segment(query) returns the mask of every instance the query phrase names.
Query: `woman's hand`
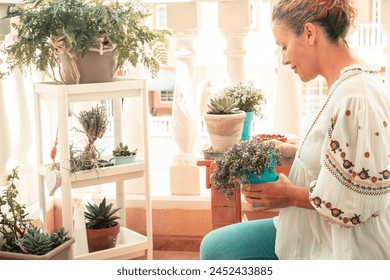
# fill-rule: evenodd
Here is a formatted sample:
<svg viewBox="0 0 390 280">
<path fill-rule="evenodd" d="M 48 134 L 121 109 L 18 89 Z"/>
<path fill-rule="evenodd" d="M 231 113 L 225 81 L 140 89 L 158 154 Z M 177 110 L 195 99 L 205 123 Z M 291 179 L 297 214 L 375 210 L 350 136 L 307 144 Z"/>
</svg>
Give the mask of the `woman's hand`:
<svg viewBox="0 0 390 280">
<path fill-rule="evenodd" d="M 242 190 L 245 200 L 252 205 L 251 208 L 256 211 L 264 211 L 272 209 L 284 208 L 293 206 L 310 209 L 314 209 L 309 200 L 309 190 L 305 188 L 295 185 L 281 172 L 277 181 L 258 184 L 245 185 Z"/>
<path fill-rule="evenodd" d="M 283 165 L 290 165 L 293 163 L 298 146 L 296 142 L 288 142 L 288 143 L 276 140 L 273 140 L 273 142 L 276 148 L 278 148 L 281 152 L 282 160 L 281 158 L 282 164 Z"/>
<path fill-rule="evenodd" d="M 242 189 L 242 192 L 247 202 L 251 204 L 254 210 L 259 210 L 263 211 L 278 208 L 282 208 L 286 207 L 291 206 L 291 197 L 287 196 L 289 185 L 292 184 L 284 174 L 279 174 L 279 178 L 277 181 L 258 184 L 245 185 Z"/>
</svg>

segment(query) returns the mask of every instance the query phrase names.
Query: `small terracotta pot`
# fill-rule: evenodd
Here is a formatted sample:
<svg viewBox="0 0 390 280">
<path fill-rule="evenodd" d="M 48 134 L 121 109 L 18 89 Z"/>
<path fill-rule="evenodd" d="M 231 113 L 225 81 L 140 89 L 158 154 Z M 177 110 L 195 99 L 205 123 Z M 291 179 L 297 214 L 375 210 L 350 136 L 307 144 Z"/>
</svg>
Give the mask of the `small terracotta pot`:
<svg viewBox="0 0 390 280">
<path fill-rule="evenodd" d="M 115 226 L 110 228 L 102 229 L 86 229 L 87 234 L 88 248 L 90 253 L 93 252 L 111 248 L 113 248 L 116 246 L 117 236 L 120 230 L 120 226 L 118 222 Z"/>
</svg>

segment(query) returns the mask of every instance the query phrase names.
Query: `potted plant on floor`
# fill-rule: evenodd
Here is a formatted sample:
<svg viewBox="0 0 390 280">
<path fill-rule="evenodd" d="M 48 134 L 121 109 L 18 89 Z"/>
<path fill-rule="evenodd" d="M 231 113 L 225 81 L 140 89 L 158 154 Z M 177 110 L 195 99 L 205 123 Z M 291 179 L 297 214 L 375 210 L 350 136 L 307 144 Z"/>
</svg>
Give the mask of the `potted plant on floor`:
<svg viewBox="0 0 390 280">
<path fill-rule="evenodd" d="M 111 248 L 113 248 L 116 246 L 117 236 L 120 231 L 120 225 L 116 220 L 121 217 L 113 215 L 121 208 L 112 208 L 113 204 L 111 203 L 107 205 L 106 202 L 106 197 L 98 204 L 92 204 L 88 202 L 85 206 L 86 210 L 84 213 L 87 222 L 86 225 L 87 236 L 89 252 L 93 252 Z"/>
<path fill-rule="evenodd" d="M 245 116 L 245 112 L 238 109 L 237 104 L 238 104 L 238 100 L 217 93 L 209 98 L 208 107 L 208 111 L 203 115 L 207 128 L 208 133 L 211 143 L 211 149 L 207 152 L 218 153 L 223 153 L 230 147 L 240 141 L 243 127 L 243 123 Z"/>
<path fill-rule="evenodd" d="M 97 105 L 89 110 L 85 110 L 80 112 L 76 117 L 81 125 L 82 129 L 74 127 L 72 129 L 78 132 L 84 133 L 87 139 L 87 143 L 84 148 L 84 149 L 80 151 L 76 150 L 71 146 L 70 153 L 70 165 L 71 171 L 75 172 L 81 170 L 85 170 L 114 165 L 105 160 L 101 159 L 100 154 L 98 150 L 95 145 L 95 141 L 99 138 L 103 137 L 108 125 L 107 115 L 106 114 L 105 107 Z"/>
<path fill-rule="evenodd" d="M 241 140 L 245 141 L 250 139 L 251 135 L 252 127 L 252 123 L 254 116 L 262 118 L 263 114 L 263 106 L 266 102 L 265 95 L 263 91 L 251 85 L 247 84 L 241 82 L 236 85 L 230 86 L 223 88 L 221 94 L 232 98 L 238 101 L 237 107 L 241 110 L 246 112 Z"/>
<path fill-rule="evenodd" d="M 50 76 L 58 82 L 68 84 L 112 81 L 117 69 L 121 69 L 127 62 L 135 66 L 139 63 L 151 71 L 152 77 L 156 76 L 162 64 L 166 64 L 168 58 L 169 32 L 165 30 L 157 30 L 150 28 L 144 24 L 145 19 L 150 16 L 149 5 L 140 0 L 125 1 L 113 0 L 25 0 L 22 5 L 10 5 L 6 18 L 17 18 L 19 22 L 12 24 L 16 31 L 15 40 L 6 47 L 7 60 L 11 68 L 35 66 L 40 72 Z M 90 66 L 97 61 L 103 62 L 103 66 Z"/>
<path fill-rule="evenodd" d="M 110 162 L 114 161 L 114 164 L 117 165 L 125 164 L 134 162 L 136 158 L 137 150 L 137 149 L 130 151 L 128 147 L 128 145 L 124 145 L 121 141 L 112 152 L 112 154 L 114 157 L 109 160 Z"/>
<path fill-rule="evenodd" d="M 0 238 L 0 260 L 10 259 L 31 260 L 69 259 L 69 254 L 70 246 L 75 242 L 74 238 L 69 238 L 64 228 L 49 234 L 44 232 L 33 224 L 33 220 L 28 218 L 25 205 L 21 204 L 17 201 L 18 191 L 13 181 L 18 179 L 18 168 L 14 168 L 8 178 L 10 185 L 5 189 L 0 197 L 0 233 L 2 238 Z"/>
<path fill-rule="evenodd" d="M 215 169 L 211 175 L 211 179 L 213 183 L 213 188 L 223 192 L 228 199 L 232 196 L 235 188 L 251 184 L 277 180 L 278 176 L 275 169 L 276 166 L 281 164 L 281 154 L 279 149 L 275 148 L 273 143 L 269 142 L 261 141 L 255 139 L 251 139 L 247 141 L 242 141 L 234 145 L 230 148 L 220 157 L 215 160 Z"/>
</svg>

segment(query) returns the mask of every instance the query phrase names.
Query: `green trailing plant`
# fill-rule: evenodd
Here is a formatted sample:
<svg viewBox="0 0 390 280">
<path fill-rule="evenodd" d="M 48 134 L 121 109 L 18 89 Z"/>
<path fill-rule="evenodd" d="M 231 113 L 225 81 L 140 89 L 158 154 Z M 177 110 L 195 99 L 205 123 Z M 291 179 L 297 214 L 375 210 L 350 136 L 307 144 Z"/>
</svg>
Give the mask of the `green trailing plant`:
<svg viewBox="0 0 390 280">
<path fill-rule="evenodd" d="M 128 145 L 124 145 L 121 141 L 115 148 L 112 152 L 112 155 L 115 156 L 135 156 L 137 152 L 137 149 L 130 151 L 128 147 Z"/>
<path fill-rule="evenodd" d="M 281 154 L 279 149 L 275 148 L 273 143 L 251 139 L 251 140 L 239 142 L 230 148 L 222 155 L 215 160 L 216 165 L 215 169 L 211 175 L 211 179 L 213 183 L 213 188 L 222 192 L 223 192 L 228 199 L 233 195 L 234 189 L 240 187 L 242 183 L 246 184 L 250 184 L 249 179 L 251 172 L 260 177 L 261 177 L 266 169 L 271 170 L 273 161 L 274 161 L 275 165 L 281 165 Z"/>
<path fill-rule="evenodd" d="M 89 51 L 95 51 L 101 53 L 108 51 L 113 51 L 117 59 L 117 69 L 122 68 L 127 62 L 135 66 L 140 63 L 150 70 L 153 77 L 157 75 L 162 64 L 167 64 L 170 32 L 163 30 L 158 30 L 150 28 L 144 24 L 145 19 L 152 14 L 149 5 L 140 0 L 123 1 L 115 0 L 25 0 L 22 5 L 10 4 L 6 18 L 18 17 L 20 21 L 12 26 L 16 29 L 17 39 L 5 49 L 11 69 L 15 67 L 35 66 L 40 71 L 45 74 L 49 74 L 55 79 L 61 71 L 59 56 L 64 55 L 74 64 L 79 55 L 83 56 Z"/>
<path fill-rule="evenodd" d="M 43 255 L 47 253 L 69 240 L 67 233 L 63 227 L 61 229 L 51 234 L 45 233 L 39 228 L 33 225 L 33 220 L 28 218 L 25 205 L 21 204 L 17 201 L 18 192 L 14 182 L 15 180 L 19 179 L 18 174 L 18 168 L 14 168 L 8 178 L 10 184 L 3 192 L 0 198 L 0 232 L 3 237 L 3 244 L 0 244 L 0 250 L 17 253 L 39 255 Z"/>
<path fill-rule="evenodd" d="M 95 141 L 99 138 L 103 137 L 108 125 L 108 121 L 105 109 L 105 107 L 97 105 L 89 110 L 85 110 L 80 112 L 76 117 L 81 125 L 82 129 L 79 129 L 75 127 L 72 129 L 78 132 L 84 133 L 87 138 L 87 143 L 83 150 L 79 151 L 74 149 L 72 145 L 70 148 L 70 165 L 71 171 L 76 171 L 81 170 L 92 169 L 100 166 L 104 166 L 108 162 L 100 159 L 100 153 L 97 149 L 95 145 Z"/>
<path fill-rule="evenodd" d="M 262 115 L 262 108 L 266 101 L 264 92 L 251 85 L 240 82 L 236 85 L 226 87 L 222 89 L 219 93 L 220 95 L 225 96 L 232 98 L 238 102 L 237 105 L 238 108 L 246 112 L 254 112 L 255 115 L 261 117 Z"/>
<path fill-rule="evenodd" d="M 207 105 L 209 114 L 235 114 L 240 112 L 240 110 L 237 106 L 239 101 L 231 97 L 219 95 L 215 95 L 210 97 Z"/>
<path fill-rule="evenodd" d="M 113 203 L 107 204 L 106 201 L 106 197 L 98 204 L 92 204 L 88 202 L 85 206 L 86 210 L 84 213 L 87 221 L 86 228 L 89 229 L 101 229 L 113 227 L 117 225 L 116 220 L 121 217 L 113 215 L 121 208 L 113 208 Z"/>
</svg>

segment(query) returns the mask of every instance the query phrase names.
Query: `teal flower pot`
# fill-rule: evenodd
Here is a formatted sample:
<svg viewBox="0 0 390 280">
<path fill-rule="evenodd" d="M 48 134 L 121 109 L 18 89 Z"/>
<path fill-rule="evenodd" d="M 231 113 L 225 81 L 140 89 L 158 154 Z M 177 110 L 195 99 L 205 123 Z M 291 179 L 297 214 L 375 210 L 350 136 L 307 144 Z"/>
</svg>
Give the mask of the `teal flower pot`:
<svg viewBox="0 0 390 280">
<path fill-rule="evenodd" d="M 248 180 L 244 182 L 241 179 L 240 181 L 245 184 L 246 183 L 256 184 L 275 181 L 279 178 L 278 177 L 275 166 L 275 160 L 273 155 L 272 154 L 270 155 L 271 159 L 271 168 L 269 169 L 265 169 L 263 174 L 260 177 L 253 173 L 251 173 Z"/>
<path fill-rule="evenodd" d="M 249 178 L 249 182 L 252 184 L 256 184 L 275 181 L 278 179 L 278 176 L 276 172 L 276 169 L 273 167 L 271 172 L 268 171 L 270 170 L 265 170 L 265 171 L 261 177 L 258 177 L 256 174 L 252 173 Z"/>
<path fill-rule="evenodd" d="M 252 184 L 258 184 L 268 182 L 272 182 L 278 180 L 278 176 L 275 167 L 275 160 L 273 156 L 274 155 L 270 155 L 272 161 L 271 164 L 271 168 L 269 169 L 264 170 L 264 172 L 260 177 L 253 173 L 250 174 L 248 181 L 245 182 L 242 182 L 242 180 L 239 180 L 243 183 L 248 183 L 248 182 Z M 260 206 L 261 205 L 256 204 L 252 204 L 252 207 L 256 208 Z"/>
<path fill-rule="evenodd" d="M 241 141 L 246 141 L 250 139 L 251 135 L 251 131 L 254 114 L 254 112 L 246 112 L 246 116 L 244 120 L 242 136 L 241 137 Z"/>
</svg>

